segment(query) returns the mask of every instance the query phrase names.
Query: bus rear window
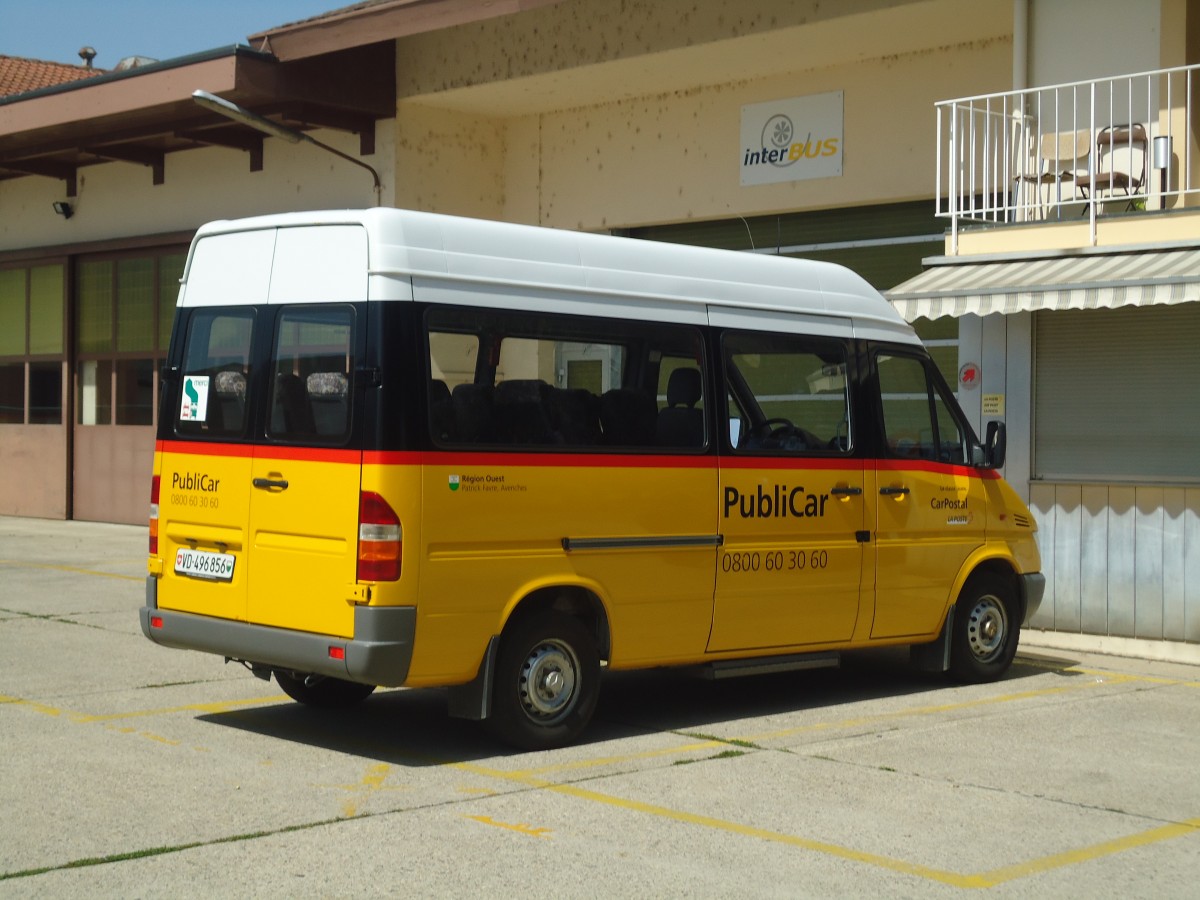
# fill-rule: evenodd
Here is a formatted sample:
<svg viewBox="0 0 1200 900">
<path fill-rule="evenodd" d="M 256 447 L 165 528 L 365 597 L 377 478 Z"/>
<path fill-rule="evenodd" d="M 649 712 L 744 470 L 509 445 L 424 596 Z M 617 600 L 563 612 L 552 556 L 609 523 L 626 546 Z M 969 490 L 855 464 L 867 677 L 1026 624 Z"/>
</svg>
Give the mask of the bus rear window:
<svg viewBox="0 0 1200 900">
<path fill-rule="evenodd" d="M 235 310 L 206 309 L 194 311 L 190 317 L 186 338 L 178 405 L 174 411 L 176 432 L 191 437 L 208 437 L 225 439 L 243 436 L 245 431 L 247 390 L 250 373 L 250 352 L 256 314 L 250 309 L 240 308 Z"/>
</svg>

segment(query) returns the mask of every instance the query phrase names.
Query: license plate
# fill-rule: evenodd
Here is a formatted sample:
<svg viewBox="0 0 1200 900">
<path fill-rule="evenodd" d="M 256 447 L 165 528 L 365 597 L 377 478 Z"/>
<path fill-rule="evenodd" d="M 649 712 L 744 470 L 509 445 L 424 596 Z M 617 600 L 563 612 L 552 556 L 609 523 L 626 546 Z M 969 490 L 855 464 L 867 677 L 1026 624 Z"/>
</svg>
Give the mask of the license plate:
<svg viewBox="0 0 1200 900">
<path fill-rule="evenodd" d="M 188 549 L 179 549 L 176 554 L 174 570 L 177 574 L 204 579 L 222 581 L 231 581 L 236 557 L 230 554 Z"/>
</svg>

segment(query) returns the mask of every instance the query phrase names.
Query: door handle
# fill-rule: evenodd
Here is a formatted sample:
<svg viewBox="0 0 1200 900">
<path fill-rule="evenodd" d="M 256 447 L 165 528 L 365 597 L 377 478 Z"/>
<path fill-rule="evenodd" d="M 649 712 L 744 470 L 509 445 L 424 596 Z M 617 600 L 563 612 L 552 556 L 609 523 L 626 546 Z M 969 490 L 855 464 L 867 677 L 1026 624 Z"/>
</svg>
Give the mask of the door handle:
<svg viewBox="0 0 1200 900">
<path fill-rule="evenodd" d="M 257 477 L 252 480 L 253 487 L 271 490 L 275 489 L 284 490 L 288 488 L 288 481 L 284 479 L 274 479 Z"/>
<path fill-rule="evenodd" d="M 907 487 L 892 487 L 890 486 L 881 488 L 879 492 L 881 495 L 888 496 L 901 496 L 908 495 L 911 490 Z"/>
<path fill-rule="evenodd" d="M 862 488 L 854 486 L 841 486 L 832 488 L 830 493 L 834 496 L 857 496 L 862 494 L 863 492 Z"/>
</svg>

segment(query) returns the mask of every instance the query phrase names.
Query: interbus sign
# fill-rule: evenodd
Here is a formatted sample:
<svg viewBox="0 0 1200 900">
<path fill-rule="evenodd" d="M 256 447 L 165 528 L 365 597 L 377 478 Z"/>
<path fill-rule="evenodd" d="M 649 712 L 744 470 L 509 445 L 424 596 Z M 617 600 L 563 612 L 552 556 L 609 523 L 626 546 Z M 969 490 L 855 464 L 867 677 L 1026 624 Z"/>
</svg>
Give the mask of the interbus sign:
<svg viewBox="0 0 1200 900">
<path fill-rule="evenodd" d="M 838 176 L 842 173 L 843 94 L 840 91 L 742 106 L 740 162 L 741 185 L 748 186 Z"/>
</svg>

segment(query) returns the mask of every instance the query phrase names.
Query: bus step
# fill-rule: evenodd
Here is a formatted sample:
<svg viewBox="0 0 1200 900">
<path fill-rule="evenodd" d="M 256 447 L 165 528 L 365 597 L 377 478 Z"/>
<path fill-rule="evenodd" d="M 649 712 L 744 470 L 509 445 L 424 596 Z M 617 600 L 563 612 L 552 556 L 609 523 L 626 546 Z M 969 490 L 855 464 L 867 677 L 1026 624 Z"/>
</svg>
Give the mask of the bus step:
<svg viewBox="0 0 1200 900">
<path fill-rule="evenodd" d="M 838 667 L 841 655 L 836 651 L 823 652 L 765 657 L 746 659 L 716 661 L 700 667 L 698 673 L 701 677 L 712 680 L 753 675 L 767 674 L 807 669 Z"/>
</svg>

